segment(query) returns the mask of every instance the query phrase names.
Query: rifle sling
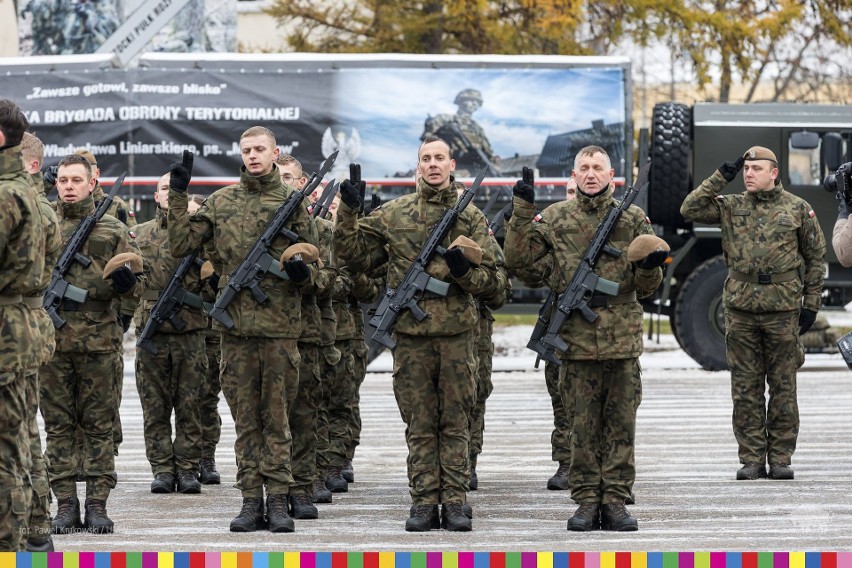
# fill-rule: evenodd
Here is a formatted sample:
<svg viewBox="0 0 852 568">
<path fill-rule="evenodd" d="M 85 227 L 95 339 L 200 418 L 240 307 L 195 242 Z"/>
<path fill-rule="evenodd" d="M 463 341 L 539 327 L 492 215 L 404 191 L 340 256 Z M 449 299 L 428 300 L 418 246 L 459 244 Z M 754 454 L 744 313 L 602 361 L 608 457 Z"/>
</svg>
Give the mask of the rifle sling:
<svg viewBox="0 0 852 568">
<path fill-rule="evenodd" d="M 593 295 L 589 302 L 589 307 L 596 308 L 626 304 L 637 301 L 636 292 L 632 291 L 614 296 L 603 294 L 593 294 Z"/>
</svg>

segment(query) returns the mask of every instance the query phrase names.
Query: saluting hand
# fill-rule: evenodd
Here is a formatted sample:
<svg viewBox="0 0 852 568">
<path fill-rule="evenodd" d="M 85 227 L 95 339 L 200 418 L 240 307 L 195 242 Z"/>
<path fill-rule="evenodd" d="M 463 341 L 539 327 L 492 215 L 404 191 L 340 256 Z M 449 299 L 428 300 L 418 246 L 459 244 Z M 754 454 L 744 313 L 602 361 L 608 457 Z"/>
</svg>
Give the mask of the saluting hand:
<svg viewBox="0 0 852 568">
<path fill-rule="evenodd" d="M 170 167 L 170 189 L 183 193 L 187 191 L 191 177 L 194 159 L 194 153 L 184 149 L 181 163 L 172 163 Z"/>
<path fill-rule="evenodd" d="M 727 181 L 730 182 L 735 178 L 744 165 L 744 158 L 741 156 L 734 161 L 727 161 L 719 166 L 718 170 Z"/>
</svg>

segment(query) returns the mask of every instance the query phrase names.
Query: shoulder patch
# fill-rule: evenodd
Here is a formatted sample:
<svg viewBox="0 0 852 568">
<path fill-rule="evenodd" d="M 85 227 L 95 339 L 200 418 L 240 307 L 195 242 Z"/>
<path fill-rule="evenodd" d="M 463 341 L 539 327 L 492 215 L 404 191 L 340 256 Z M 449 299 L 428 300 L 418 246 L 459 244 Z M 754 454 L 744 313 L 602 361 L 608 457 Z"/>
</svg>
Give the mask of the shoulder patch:
<svg viewBox="0 0 852 568">
<path fill-rule="evenodd" d="M 540 213 L 539 213 L 534 216 L 533 221 L 539 223 L 543 221 L 543 215 Z"/>
<path fill-rule="evenodd" d="M 133 231 L 128 231 L 129 234 L 132 239 L 135 239 L 137 237 L 137 233 L 136 233 Z"/>
<path fill-rule="evenodd" d="M 132 218 L 136 217 L 135 216 L 135 212 L 132 210 L 128 210 L 128 216 Z"/>
<path fill-rule="evenodd" d="M 809 217 L 811 218 L 815 217 L 815 211 L 811 209 L 808 213 Z"/>
<path fill-rule="evenodd" d="M 649 217 L 647 215 L 645 218 L 646 223 L 651 224 L 651 221 Z"/>
</svg>

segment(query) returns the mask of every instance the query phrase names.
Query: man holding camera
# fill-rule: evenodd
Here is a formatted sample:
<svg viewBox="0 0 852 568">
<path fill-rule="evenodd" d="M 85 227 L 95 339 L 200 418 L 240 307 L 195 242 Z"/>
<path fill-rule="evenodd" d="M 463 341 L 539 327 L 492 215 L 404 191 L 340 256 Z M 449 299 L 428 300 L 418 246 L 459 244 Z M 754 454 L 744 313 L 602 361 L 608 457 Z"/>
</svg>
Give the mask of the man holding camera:
<svg viewBox="0 0 852 568">
<path fill-rule="evenodd" d="M 793 479 L 794 473 L 789 464 L 796 445 L 799 426 L 795 373 L 805 360 L 800 338 L 813 324 L 820 306 L 825 270 L 825 239 L 814 212 L 808 203 L 784 190 L 780 181 L 777 158 L 769 148 L 754 146 L 734 161 L 728 161 L 685 198 L 680 210 L 687 220 L 721 226 L 724 259 L 729 269 L 723 292 L 725 315 L 727 359 L 731 371 L 733 406 L 733 426 L 743 467 L 736 474 L 737 480 L 752 480 L 762 478 Z M 742 169 L 746 189 L 743 193 L 719 195 Z M 770 386 L 768 408 L 765 399 L 766 382 Z"/>
</svg>

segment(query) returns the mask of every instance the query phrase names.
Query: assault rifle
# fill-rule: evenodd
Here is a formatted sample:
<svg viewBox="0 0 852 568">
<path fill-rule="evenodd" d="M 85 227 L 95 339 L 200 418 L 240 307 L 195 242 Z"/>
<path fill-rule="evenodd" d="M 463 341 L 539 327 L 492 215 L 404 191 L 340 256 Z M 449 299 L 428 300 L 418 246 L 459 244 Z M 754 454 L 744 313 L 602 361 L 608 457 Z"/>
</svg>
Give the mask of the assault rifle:
<svg viewBox="0 0 852 568">
<path fill-rule="evenodd" d="M 603 253 L 616 257 L 621 256 L 621 251 L 607 244 L 623 212 L 628 209 L 645 185 L 650 166 L 650 162 L 639 171 L 636 184 L 627 190 L 619 204 L 611 206 L 604 219 L 598 226 L 595 233 L 567 287 L 555 301 L 555 309 L 545 303 L 539 314 L 539 320 L 549 317 L 549 321 L 538 321 L 527 347 L 537 352 L 541 358 L 558 364 L 562 362 L 555 356 L 554 349 L 563 353 L 568 350 L 568 344 L 559 336 L 565 323 L 572 313 L 579 311 L 585 319 L 591 323 L 597 320 L 598 316 L 589 304 L 595 292 L 615 296 L 619 294 L 619 284 L 599 277 L 594 271 L 595 266 Z"/>
<path fill-rule="evenodd" d="M 88 295 L 88 290 L 74 286 L 67 281 L 66 277 L 75 261 L 85 268 L 91 265 L 91 260 L 79 253 L 97 223 L 104 215 L 111 205 L 125 177 L 126 171 L 115 182 L 111 190 L 97 205 L 94 213 L 85 217 L 75 229 L 64 249 L 56 265 L 53 269 L 49 285 L 45 292 L 43 299 L 43 305 L 57 330 L 62 328 L 66 322 L 57 312 L 64 300 L 70 300 L 83 305 Z"/>
<path fill-rule="evenodd" d="M 287 275 L 278 268 L 278 259 L 273 258 L 268 251 L 275 237 L 282 235 L 295 244 L 300 236 L 285 226 L 302 205 L 302 201 L 314 190 L 333 165 L 338 153 L 336 150 L 324 162 L 318 173 L 314 173 L 301 191 L 294 192 L 275 212 L 264 231 L 235 270 L 229 276 L 228 283 L 218 297 L 213 307 L 209 312 L 209 316 L 215 319 L 229 329 L 233 328 L 234 322 L 227 313 L 226 309 L 243 289 L 248 288 L 255 300 L 261 304 L 268 300 L 268 296 L 260 286 L 260 281 L 269 272 L 282 279 L 288 279 Z"/>
<path fill-rule="evenodd" d="M 438 224 L 433 228 L 426 242 L 396 289 L 388 287 L 384 296 L 369 324 L 377 329 L 371 339 L 394 351 L 396 345 L 390 336 L 391 329 L 403 310 L 409 310 L 418 323 L 428 316 L 419 306 L 418 302 L 426 291 L 441 296 L 447 296 L 450 284 L 430 276 L 425 269 L 436 253 L 443 255 L 446 251 L 440 244 L 445 239 L 456 222 L 460 214 L 472 200 L 489 169 L 483 167 L 470 187 L 466 189 L 455 205 L 445 212 Z"/>
<path fill-rule="evenodd" d="M 502 228 L 505 223 L 513 215 L 513 202 L 511 201 L 500 210 L 492 221 L 488 225 L 490 235 L 496 235 L 498 231 Z"/>
<path fill-rule="evenodd" d="M 183 258 L 171 276 L 167 285 L 160 294 L 150 313 L 147 321 L 141 333 L 137 339 L 136 345 L 156 356 L 158 349 L 151 339 L 164 322 L 168 320 L 175 329 L 179 331 L 185 328 L 186 324 L 178 315 L 180 308 L 185 305 L 198 309 L 209 308 L 210 304 L 203 302 L 201 297 L 186 290 L 183 285 L 183 279 L 193 265 L 199 266 L 203 263 L 195 252 Z"/>
</svg>

